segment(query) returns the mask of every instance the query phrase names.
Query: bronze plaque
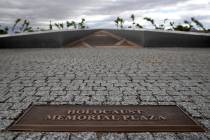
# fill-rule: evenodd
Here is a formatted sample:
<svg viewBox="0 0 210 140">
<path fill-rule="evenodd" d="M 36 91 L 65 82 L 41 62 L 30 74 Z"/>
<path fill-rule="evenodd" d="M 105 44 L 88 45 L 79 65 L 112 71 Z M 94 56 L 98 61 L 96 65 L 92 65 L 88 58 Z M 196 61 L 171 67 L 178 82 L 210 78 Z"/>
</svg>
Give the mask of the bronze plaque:
<svg viewBox="0 0 210 140">
<path fill-rule="evenodd" d="M 205 128 L 202 127 L 191 118 L 185 113 L 177 106 L 166 105 L 160 106 L 153 106 L 149 105 L 139 106 L 117 106 L 119 105 L 107 106 L 93 105 L 89 106 L 75 105 L 32 105 L 25 112 L 17 121 L 8 128 L 8 130 L 19 131 L 64 131 L 79 132 L 83 131 L 108 132 L 191 132 L 204 132 Z"/>
</svg>

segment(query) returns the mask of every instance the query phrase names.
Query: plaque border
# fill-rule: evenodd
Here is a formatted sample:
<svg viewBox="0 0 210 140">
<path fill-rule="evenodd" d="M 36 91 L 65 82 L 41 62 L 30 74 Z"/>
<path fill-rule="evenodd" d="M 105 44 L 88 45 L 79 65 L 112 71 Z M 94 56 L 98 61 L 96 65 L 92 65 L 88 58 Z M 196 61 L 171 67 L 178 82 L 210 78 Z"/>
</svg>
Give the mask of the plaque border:
<svg viewBox="0 0 210 140">
<path fill-rule="evenodd" d="M 35 104 L 31 103 L 23 112 L 19 114 L 15 120 L 4 130 L 8 131 L 27 132 L 123 132 L 128 133 L 137 132 L 207 132 L 208 130 L 204 125 L 193 119 L 189 112 L 183 110 L 180 106 L 176 105 L 106 105 L 88 105 L 60 104 Z M 40 107 L 44 106 L 61 106 L 80 107 L 93 107 L 95 106 L 100 107 L 98 106 L 107 107 L 139 107 L 137 106 L 143 107 L 154 106 L 158 107 L 165 106 L 174 106 L 178 107 L 181 112 L 188 118 L 193 122 L 196 124 L 194 125 L 141 125 L 140 127 L 145 127 L 145 131 L 139 130 L 135 130 L 135 128 L 140 126 L 138 125 L 112 125 L 102 125 L 100 128 L 99 125 L 95 125 L 97 127 L 94 127 L 94 125 L 89 126 L 90 125 L 84 126 L 86 125 L 76 125 L 70 130 L 67 129 L 69 128 L 61 128 L 67 125 L 45 125 L 41 126 L 42 128 L 41 130 L 35 129 L 37 130 L 27 128 L 23 129 L 18 128 L 24 126 L 40 127 L 40 126 L 39 124 L 35 125 L 29 124 L 18 124 L 25 116 L 28 112 L 32 110 L 33 107 Z M 196 127 L 194 128 L 198 130 L 193 131 L 189 130 L 179 130 L 179 127 Z M 48 126 L 55 127 L 59 127 L 60 130 L 49 128 L 51 130 L 44 129 L 42 129 L 46 127 L 50 127 Z M 160 128 L 160 129 L 159 131 L 153 130 L 149 127 L 153 126 L 154 128 L 155 129 Z M 166 131 L 165 127 L 171 127 L 169 126 L 173 126 L 172 130 L 168 129 Z M 118 130 L 123 126 L 125 130 Z M 104 130 L 104 127 L 107 127 L 107 129 L 113 129 L 111 130 Z M 84 128 L 88 128 L 85 131 Z M 128 130 L 130 129 L 128 128 L 134 128 L 132 129 Z M 165 129 L 163 130 L 165 131 L 161 130 L 161 129 Z M 82 130 L 80 129 L 83 128 Z M 103 128 L 102 130 L 100 129 Z"/>
</svg>

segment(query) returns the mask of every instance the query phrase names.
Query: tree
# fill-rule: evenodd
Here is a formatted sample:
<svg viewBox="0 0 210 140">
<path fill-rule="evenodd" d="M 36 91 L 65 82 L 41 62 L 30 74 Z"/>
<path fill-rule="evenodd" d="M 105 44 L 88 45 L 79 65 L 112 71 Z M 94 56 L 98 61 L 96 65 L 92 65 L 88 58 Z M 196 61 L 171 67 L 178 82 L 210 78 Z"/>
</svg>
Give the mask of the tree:
<svg viewBox="0 0 210 140">
<path fill-rule="evenodd" d="M 178 25 L 173 29 L 176 31 L 190 31 L 190 28 L 186 26 L 184 26 L 180 24 Z"/>
<path fill-rule="evenodd" d="M 132 22 L 133 25 L 133 29 L 135 25 L 135 17 L 133 13 L 130 18 L 131 18 L 133 23 Z"/>
<path fill-rule="evenodd" d="M 33 30 L 31 26 L 30 25 L 30 21 L 26 19 L 23 20 L 19 18 L 17 19 L 16 20 L 12 27 L 12 32 L 14 33 L 29 32 L 33 32 Z M 17 30 L 17 26 L 20 22 L 21 26 L 20 24 L 18 29 Z M 21 25 L 21 21 L 23 21 L 22 23 Z"/>
<path fill-rule="evenodd" d="M 15 32 L 15 29 L 17 25 L 21 20 L 21 18 L 20 18 L 16 19 L 16 20 L 12 28 L 12 31 Z"/>
<path fill-rule="evenodd" d="M 164 30 L 165 30 L 166 26 L 166 21 L 167 23 L 168 19 L 164 19 L 163 23 L 159 25 L 157 23 L 156 25 L 154 19 L 147 17 L 146 17 L 143 19 L 151 23 L 152 25 L 152 27 L 153 25 L 155 29 Z"/>
<path fill-rule="evenodd" d="M 122 18 L 119 19 L 121 30 L 123 27 L 124 19 Z"/>
<path fill-rule="evenodd" d="M 73 26 L 75 30 L 77 27 L 77 25 L 75 21 L 72 21 L 71 23 Z"/>
<path fill-rule="evenodd" d="M 60 30 L 61 29 L 58 23 L 53 24 Z"/>
<path fill-rule="evenodd" d="M 70 22 L 68 21 L 66 21 L 66 27 L 68 28 L 72 26 Z"/>
<path fill-rule="evenodd" d="M 70 21 L 72 22 L 67 21 L 66 24 L 67 28 L 71 27 L 72 25 L 75 30 L 77 27 L 76 22 L 74 21 Z"/>
<path fill-rule="evenodd" d="M 157 29 L 164 30 L 166 29 L 166 26 L 168 19 L 164 19 L 163 23 L 159 25 L 157 25 Z"/>
<path fill-rule="evenodd" d="M 64 24 L 62 23 L 59 24 L 59 25 L 62 30 L 64 28 Z"/>
<path fill-rule="evenodd" d="M 51 21 L 50 19 L 49 29 L 52 30 L 53 30 L 53 24 L 52 26 Z"/>
<path fill-rule="evenodd" d="M 118 17 L 113 21 L 116 23 L 117 29 L 119 26 L 120 25 L 121 30 L 123 27 L 124 19 L 119 17 Z"/>
<path fill-rule="evenodd" d="M 134 27 L 133 28 L 133 29 L 136 28 L 143 28 L 143 26 L 138 23 L 135 22 L 135 15 L 133 13 L 130 17 L 132 21 L 132 26 L 128 26 L 128 28 Z"/>
<path fill-rule="evenodd" d="M 179 31 L 190 31 L 191 30 L 191 26 L 185 26 L 181 24 L 175 25 L 175 23 L 174 22 L 170 22 L 170 27 L 171 25 L 172 30 Z M 188 23 L 186 20 L 185 23 Z"/>
<path fill-rule="evenodd" d="M 120 19 L 118 16 L 114 21 L 118 29 L 119 26 L 119 23 Z"/>
<path fill-rule="evenodd" d="M 143 28 L 143 26 L 138 23 L 136 25 L 137 28 Z"/>
<path fill-rule="evenodd" d="M 57 28 L 57 29 L 61 30 L 64 29 L 64 24 L 62 23 L 56 23 L 54 24 Z"/>
<path fill-rule="evenodd" d="M 86 28 L 85 23 L 85 19 L 83 18 L 82 17 L 81 22 L 78 23 L 79 30 L 80 29 L 85 29 Z"/>
<path fill-rule="evenodd" d="M 169 22 L 171 23 L 169 23 L 173 31 L 174 30 L 175 30 L 174 24 L 176 24 L 172 21 Z"/>
<path fill-rule="evenodd" d="M 32 27 L 30 27 L 30 21 L 25 19 L 20 29 L 20 32 L 31 32 L 32 31 Z"/>
<path fill-rule="evenodd" d="M 192 22 L 188 21 L 189 20 L 184 20 L 184 23 L 188 25 L 184 27 L 187 29 L 185 30 L 190 31 L 193 27 Z"/>
<path fill-rule="evenodd" d="M 154 19 L 152 19 L 148 17 L 144 17 L 144 21 L 145 20 L 149 22 L 153 25 L 155 29 L 158 29 L 157 25 L 155 24 Z"/>
<path fill-rule="evenodd" d="M 196 25 L 197 26 L 203 30 L 203 31 L 207 31 L 206 30 L 202 23 L 193 17 L 191 17 L 191 21 L 195 23 Z"/>
<path fill-rule="evenodd" d="M 7 34 L 9 29 L 8 27 L 1 27 L 1 24 L 0 27 L 0 34 Z"/>
</svg>

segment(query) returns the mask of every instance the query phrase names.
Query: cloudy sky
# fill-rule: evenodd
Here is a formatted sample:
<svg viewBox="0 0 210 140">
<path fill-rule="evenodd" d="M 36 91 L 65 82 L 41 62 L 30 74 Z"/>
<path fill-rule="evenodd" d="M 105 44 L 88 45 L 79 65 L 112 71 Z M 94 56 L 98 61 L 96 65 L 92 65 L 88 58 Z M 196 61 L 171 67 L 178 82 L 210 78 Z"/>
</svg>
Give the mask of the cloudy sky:
<svg viewBox="0 0 210 140">
<path fill-rule="evenodd" d="M 48 27 L 49 21 L 56 22 L 64 22 L 67 20 L 71 20 L 80 21 L 81 18 L 85 18 L 87 21 L 87 25 L 91 28 L 114 28 L 115 26 L 113 20 L 118 16 L 122 17 L 126 20 L 125 24 L 128 25 L 132 22 L 129 18 L 132 13 L 136 16 L 136 21 L 148 28 L 150 27 L 148 23 L 141 18 L 146 17 L 150 17 L 154 19 L 158 23 L 162 23 L 165 18 L 167 18 L 176 22 L 179 23 L 183 22 L 184 19 L 190 19 L 190 17 L 195 17 L 201 21 L 206 27 L 210 28 L 210 0 L 0 0 L 0 25 L 9 25 L 13 24 L 16 18 L 22 18 L 30 20 L 33 26 Z"/>
</svg>

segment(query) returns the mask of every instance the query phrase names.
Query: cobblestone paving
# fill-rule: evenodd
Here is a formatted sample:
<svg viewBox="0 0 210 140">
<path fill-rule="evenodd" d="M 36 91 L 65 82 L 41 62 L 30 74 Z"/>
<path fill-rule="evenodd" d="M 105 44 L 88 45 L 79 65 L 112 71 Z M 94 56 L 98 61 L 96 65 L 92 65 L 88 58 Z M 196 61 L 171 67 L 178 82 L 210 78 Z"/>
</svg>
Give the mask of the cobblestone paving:
<svg viewBox="0 0 210 140">
<path fill-rule="evenodd" d="M 198 121 L 210 129 L 210 49 L 188 48 L 154 48 L 132 49 L 99 49 L 60 48 L 56 49 L 0 49 L 0 129 L 3 130 L 14 121 L 20 113 L 32 103 L 43 104 L 119 104 L 127 105 L 128 104 L 143 105 L 147 104 L 158 105 L 163 105 L 177 104 L 191 115 Z M 92 132 L 78 133 L 30 133 L 12 132 L 0 131 L 0 140 L 20 140 L 24 139 L 31 140 L 59 140 L 63 139 L 72 140 L 80 140 L 84 139 L 89 140 L 97 139 L 102 140 L 145 140 L 149 139 L 166 140 L 205 140 L 210 139 L 210 130 L 206 133 L 96 133 Z"/>
</svg>

